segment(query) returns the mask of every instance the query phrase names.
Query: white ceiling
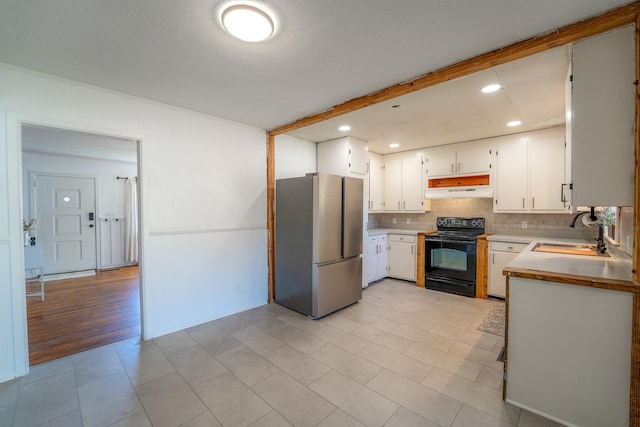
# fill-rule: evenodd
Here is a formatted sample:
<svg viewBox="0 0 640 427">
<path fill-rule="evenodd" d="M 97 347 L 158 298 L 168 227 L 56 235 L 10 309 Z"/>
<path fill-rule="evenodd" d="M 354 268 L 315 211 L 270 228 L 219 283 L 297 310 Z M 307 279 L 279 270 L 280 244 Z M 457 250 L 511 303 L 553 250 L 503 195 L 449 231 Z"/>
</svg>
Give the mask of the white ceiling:
<svg viewBox="0 0 640 427">
<path fill-rule="evenodd" d="M 74 0 L 0 0 L 0 62 L 9 64 L 173 105 L 265 129 L 271 129 L 338 104 L 463 60 L 626 4 L 629 0 L 429 0 L 267 0 L 258 2 L 272 8 L 277 16 L 278 33 L 264 43 L 246 43 L 231 38 L 217 23 L 217 13 L 225 2 L 216 0 L 122 0 L 100 1 Z M 512 99 L 512 113 L 519 112 L 528 101 Z M 412 102 L 409 96 L 398 112 L 411 109 Z M 451 126 L 465 126 L 458 122 L 437 124 L 447 129 Z M 415 131 L 403 130 L 408 135 Z M 557 120 L 552 117 L 539 120 Z"/>
<path fill-rule="evenodd" d="M 288 133 L 293 136 L 310 141 L 320 142 L 348 135 L 368 142 L 370 151 L 384 154 L 534 130 L 560 125 L 565 122 L 565 85 L 569 64 L 569 48 L 565 46 L 520 60 L 515 61 L 371 106 Z M 480 89 L 488 84 L 498 82 L 503 85 L 503 90 L 485 95 Z M 507 128 L 506 123 L 513 120 L 522 120 L 522 126 Z M 350 125 L 352 130 L 342 133 L 337 128 L 344 124 Z M 400 147 L 390 148 L 389 143 L 398 143 Z"/>
<path fill-rule="evenodd" d="M 36 125 L 23 125 L 21 134 L 22 150 L 26 152 L 82 157 L 86 158 L 105 159 L 131 163 L 137 163 L 137 141 L 110 136 L 87 133 L 79 131 L 54 128 Z"/>
</svg>

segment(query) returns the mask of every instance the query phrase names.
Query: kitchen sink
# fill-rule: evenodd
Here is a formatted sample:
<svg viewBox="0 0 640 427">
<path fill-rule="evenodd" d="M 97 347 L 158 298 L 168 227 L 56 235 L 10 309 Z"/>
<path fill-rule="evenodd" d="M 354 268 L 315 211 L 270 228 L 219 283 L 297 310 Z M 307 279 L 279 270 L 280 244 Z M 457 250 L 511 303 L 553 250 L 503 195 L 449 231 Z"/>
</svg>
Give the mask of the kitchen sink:
<svg viewBox="0 0 640 427">
<path fill-rule="evenodd" d="M 588 244 L 568 244 L 560 243 L 538 242 L 532 249 L 532 251 L 573 255 L 594 256 L 607 257 L 611 256 L 606 252 L 603 254 L 598 251 L 596 245 Z"/>
</svg>

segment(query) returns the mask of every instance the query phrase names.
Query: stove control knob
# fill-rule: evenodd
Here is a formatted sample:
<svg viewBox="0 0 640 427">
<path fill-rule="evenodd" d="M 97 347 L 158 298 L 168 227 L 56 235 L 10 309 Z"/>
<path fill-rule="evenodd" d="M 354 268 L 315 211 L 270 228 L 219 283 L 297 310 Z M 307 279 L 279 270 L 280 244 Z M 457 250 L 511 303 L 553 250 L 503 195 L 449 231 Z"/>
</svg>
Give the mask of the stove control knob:
<svg viewBox="0 0 640 427">
<path fill-rule="evenodd" d="M 442 226 L 446 225 L 446 219 L 439 218 L 437 221 L 437 226 Z"/>
</svg>

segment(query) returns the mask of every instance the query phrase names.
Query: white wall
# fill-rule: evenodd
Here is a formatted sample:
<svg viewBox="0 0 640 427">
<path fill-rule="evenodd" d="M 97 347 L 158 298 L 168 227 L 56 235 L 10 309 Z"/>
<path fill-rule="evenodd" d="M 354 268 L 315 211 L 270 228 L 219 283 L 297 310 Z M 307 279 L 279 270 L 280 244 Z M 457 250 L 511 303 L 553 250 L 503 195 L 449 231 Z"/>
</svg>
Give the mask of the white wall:
<svg viewBox="0 0 640 427">
<path fill-rule="evenodd" d="M 267 303 L 266 169 L 265 131 L 116 93 L 7 66 L 0 65 L 0 382 L 26 373 L 28 364 L 26 314 L 21 236 L 21 180 L 20 125 L 22 121 L 140 139 L 140 169 L 142 240 L 141 254 L 143 311 L 143 333 L 147 339 Z"/>
<path fill-rule="evenodd" d="M 293 137 L 286 135 L 278 135 L 275 139 L 275 175 L 276 179 L 297 177 L 303 176 L 307 173 L 316 172 L 316 144 L 312 142 Z"/>
</svg>

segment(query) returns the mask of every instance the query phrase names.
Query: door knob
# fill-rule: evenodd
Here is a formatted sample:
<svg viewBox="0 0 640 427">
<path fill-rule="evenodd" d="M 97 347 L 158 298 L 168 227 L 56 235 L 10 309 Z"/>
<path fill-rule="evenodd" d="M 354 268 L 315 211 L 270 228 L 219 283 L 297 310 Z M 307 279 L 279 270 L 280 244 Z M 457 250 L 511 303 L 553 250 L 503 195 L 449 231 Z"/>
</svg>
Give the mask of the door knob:
<svg viewBox="0 0 640 427">
<path fill-rule="evenodd" d="M 94 227 L 94 224 L 90 224 L 89 227 L 92 228 Z"/>
</svg>

